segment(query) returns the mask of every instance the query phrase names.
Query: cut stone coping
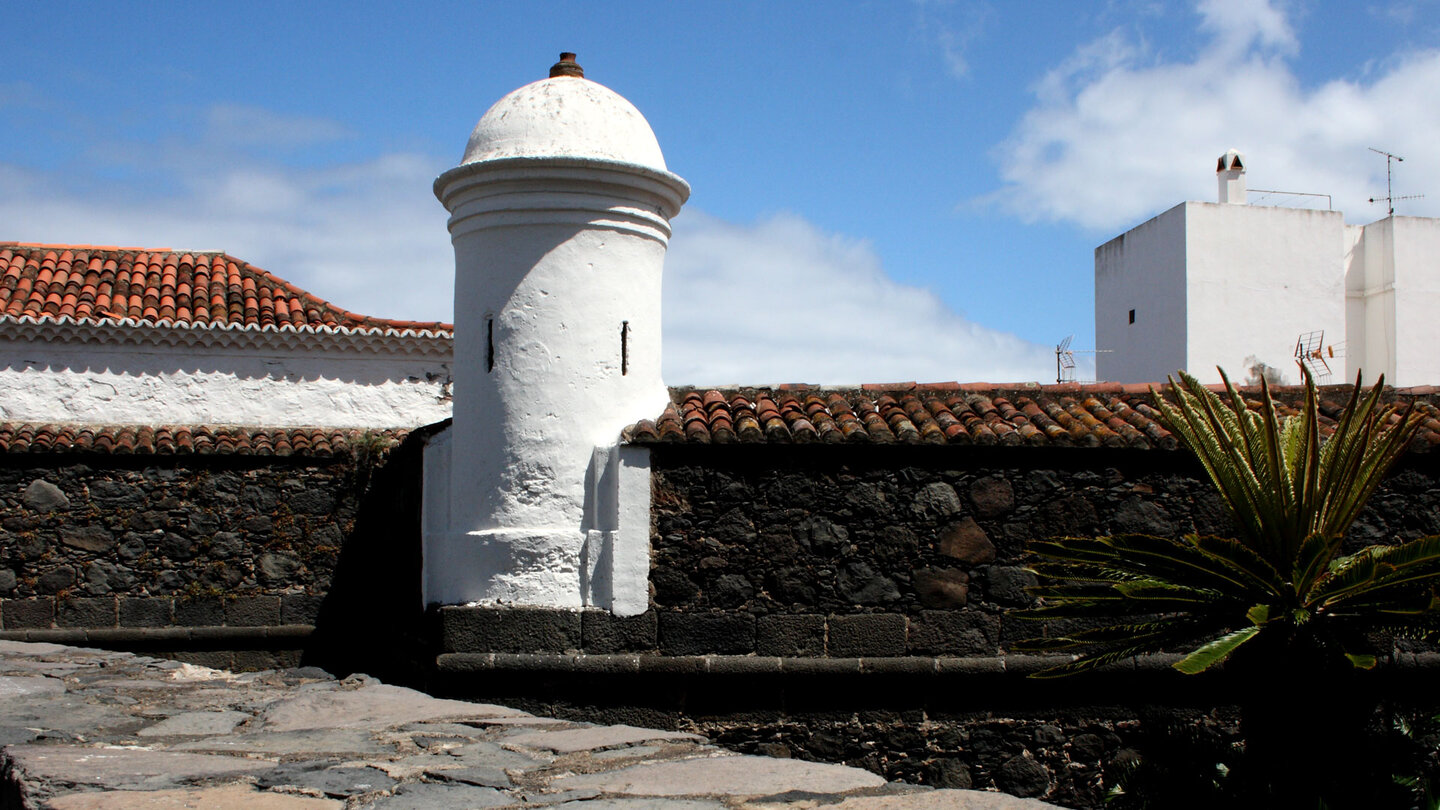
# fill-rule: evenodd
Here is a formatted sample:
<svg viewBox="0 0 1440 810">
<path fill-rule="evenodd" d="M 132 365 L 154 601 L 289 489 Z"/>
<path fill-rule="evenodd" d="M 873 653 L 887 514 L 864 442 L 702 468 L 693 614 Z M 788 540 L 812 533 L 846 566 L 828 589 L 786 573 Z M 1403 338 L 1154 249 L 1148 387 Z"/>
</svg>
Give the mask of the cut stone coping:
<svg viewBox="0 0 1440 810">
<path fill-rule="evenodd" d="M 780 675 L 835 676 L 928 675 L 944 678 L 987 676 L 1006 678 L 1028 678 L 1031 674 L 1075 660 L 1073 656 L 1041 655 L 1010 655 L 979 657 L 944 656 L 844 657 L 778 657 L 747 655 L 663 655 L 651 653 L 586 654 L 564 653 L 456 653 L 445 653 L 436 657 L 436 671 L 449 675 L 490 672 L 531 672 L 588 674 L 601 675 L 639 673 L 732 676 Z M 1167 677 L 1180 675 L 1172 668 L 1184 655 L 1163 653 L 1137 657 L 1109 664 L 1097 671 Z M 1440 672 L 1440 653 L 1403 653 L 1380 659 L 1377 669 L 1399 672 Z M 1223 664 L 1215 672 L 1223 672 Z"/>
<path fill-rule="evenodd" d="M 57 646 L 64 645 L 82 646 L 88 644 L 122 647 L 135 644 L 165 644 L 174 645 L 192 642 L 221 642 L 236 644 L 263 642 L 303 642 L 315 633 L 314 625 L 291 625 L 223 626 L 184 626 L 149 628 L 52 628 L 0 630 L 0 643 L 49 643 Z"/>
<path fill-rule="evenodd" d="M 1070 656 L 1015 655 L 983 657 L 937 657 L 915 656 L 874 657 L 784 657 L 741 655 L 663 655 L 644 653 L 596 654 L 546 653 L 446 653 L 436 657 L 436 668 L 443 673 L 462 673 L 494 671 L 570 672 L 599 674 L 648 673 L 678 673 L 749 676 L 769 674 L 840 675 L 994 675 L 1023 676 L 1073 660 Z M 1114 670 L 1165 671 L 1183 656 L 1156 655 L 1110 664 Z"/>
<path fill-rule="evenodd" d="M 468 807 L 571 807 L 577 810 L 695 810 L 838 807 L 847 810 L 938 810 L 943 807 L 1012 810 L 1048 807 L 1043 802 L 970 791 L 942 791 L 895 783 L 857 767 L 735 754 L 708 744 L 698 735 L 623 725 L 603 726 L 539 717 L 502 706 L 446 700 L 360 675 L 340 680 L 312 668 L 238 674 L 117 652 L 0 641 L 0 729 L 19 729 L 0 750 L 0 796 L 19 807 L 76 810 L 203 807 L 230 810 L 406 809 Z"/>
</svg>

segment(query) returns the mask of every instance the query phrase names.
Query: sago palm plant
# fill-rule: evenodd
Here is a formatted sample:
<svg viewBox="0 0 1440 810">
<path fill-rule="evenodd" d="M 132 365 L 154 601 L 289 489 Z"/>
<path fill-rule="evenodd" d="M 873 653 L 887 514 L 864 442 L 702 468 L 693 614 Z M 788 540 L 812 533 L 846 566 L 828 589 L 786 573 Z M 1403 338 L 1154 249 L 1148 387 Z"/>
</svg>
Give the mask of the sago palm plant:
<svg viewBox="0 0 1440 810">
<path fill-rule="evenodd" d="M 1176 538 L 1135 535 L 1044 540 L 1030 546 L 1039 559 L 1031 567 L 1043 583 L 1033 591 L 1042 604 L 1018 615 L 1036 620 L 1079 620 L 1051 625 L 1051 636 L 1018 644 L 1025 651 L 1075 653 L 1078 658 L 1040 673 L 1040 678 L 1067 675 L 1140 654 L 1167 650 L 1187 653 L 1174 667 L 1185 673 L 1199 673 L 1223 661 L 1243 645 L 1266 639 L 1295 656 L 1302 650 L 1346 658 L 1356 667 L 1372 668 L 1376 658 L 1362 646 L 1364 633 L 1380 629 L 1397 635 L 1428 636 L 1437 631 L 1440 537 L 1428 537 L 1395 545 L 1375 545 L 1351 554 L 1340 553 L 1346 532 L 1384 476 L 1415 436 L 1423 418 L 1415 409 L 1403 417 L 1396 406 L 1381 406 L 1383 379 L 1365 393 L 1358 378 L 1351 397 L 1328 436 L 1324 435 L 1314 381 L 1305 374 L 1305 400 L 1297 416 L 1282 417 L 1263 380 L 1259 410 L 1252 410 L 1222 371 L 1227 396 L 1221 397 L 1184 372 L 1171 381 L 1175 403 L 1151 393 L 1170 428 L 1198 458 L 1233 515 L 1238 536 L 1226 538 L 1192 535 Z"/>
<path fill-rule="evenodd" d="M 1037 674 L 1040 678 L 1068 675 L 1147 652 L 1182 652 L 1175 669 L 1194 675 L 1229 659 L 1245 750 L 1231 781 L 1240 807 L 1376 807 L 1390 781 L 1374 775 L 1388 773 L 1364 738 L 1375 707 L 1374 694 L 1352 674 L 1377 663 L 1365 634 L 1378 630 L 1399 636 L 1433 637 L 1440 628 L 1440 536 L 1342 553 L 1344 534 L 1421 426 L 1422 414 L 1380 404 L 1383 378 L 1366 393 L 1359 382 L 1328 436 L 1323 431 L 1314 382 L 1306 373 L 1304 403 L 1298 415 L 1282 417 L 1263 380 L 1260 407 L 1253 411 L 1227 378 L 1223 398 L 1182 372 L 1173 404 L 1151 392 L 1168 425 L 1196 455 L 1232 513 L 1237 536 L 1230 538 L 1189 535 L 1178 538 L 1137 535 L 1049 540 L 1033 544 L 1040 605 L 1020 615 L 1051 622 L 1049 637 L 1017 645 L 1018 650 L 1076 653 L 1073 660 Z"/>
</svg>

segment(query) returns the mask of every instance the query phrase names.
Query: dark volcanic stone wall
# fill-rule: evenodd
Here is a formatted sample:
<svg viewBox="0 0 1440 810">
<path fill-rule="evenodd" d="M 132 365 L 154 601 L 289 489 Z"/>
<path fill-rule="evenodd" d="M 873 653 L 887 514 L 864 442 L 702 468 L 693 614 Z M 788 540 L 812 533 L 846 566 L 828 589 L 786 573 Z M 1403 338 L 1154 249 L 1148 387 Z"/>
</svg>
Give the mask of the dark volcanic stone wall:
<svg viewBox="0 0 1440 810">
<path fill-rule="evenodd" d="M 193 602 L 202 597 L 323 592 L 328 586 L 346 529 L 353 523 L 357 503 L 344 465 L 231 468 L 171 464 L 131 469 L 75 463 L 56 466 L 0 469 L 0 504 L 5 516 L 0 523 L 0 586 L 10 598 L 74 600 L 88 598 L 182 596 Z"/>
<path fill-rule="evenodd" d="M 151 626 L 176 624 L 267 624 L 313 623 L 319 595 L 328 590 L 346 533 L 353 528 L 358 502 L 350 465 L 161 463 L 150 466 L 117 466 L 112 458 L 101 464 L 78 463 L 0 468 L 0 590 L 6 598 L 0 606 L 0 621 L 7 630 L 54 626 Z"/>
<path fill-rule="evenodd" d="M 740 752 L 844 763 L 885 775 L 889 779 L 941 788 L 994 789 L 1022 797 L 1043 797 L 1046 801 L 1072 807 L 1102 807 L 1107 791 L 1116 784 L 1119 769 L 1155 748 L 1145 728 L 1174 728 L 1217 751 L 1236 741 L 1234 716 L 1223 711 L 1177 710 L 1136 712 L 1114 707 L 1096 707 L 1082 712 L 1003 714 L 984 712 L 960 714 L 878 710 L 822 713 L 755 724 L 737 724 L 730 720 L 703 718 L 679 726 L 708 735 L 717 742 Z"/>
<path fill-rule="evenodd" d="M 505 702 L 533 712 L 604 723 L 622 722 L 701 733 L 726 748 L 750 754 L 851 764 L 899 781 L 941 788 L 993 789 L 1071 807 L 1099 809 L 1124 768 L 1144 756 L 1189 772 L 1208 764 L 1239 740 L 1234 710 L 1189 706 L 1131 706 L 1115 704 L 1020 709 L 1002 704 L 985 711 L 918 707 L 892 695 L 887 708 L 880 699 L 857 694 L 848 706 L 785 712 L 762 710 L 722 713 L 704 711 L 665 712 L 627 706 L 602 708 L 559 701 L 532 685 L 527 695 L 506 695 Z"/>
<path fill-rule="evenodd" d="M 326 647 L 343 651 L 342 636 L 386 637 L 385 628 L 419 621 L 419 441 L 410 441 L 380 458 L 213 455 L 138 456 L 33 452 L 0 458 L 0 630 L 7 637 L 96 643 L 162 653 L 184 652 L 189 660 L 243 669 L 293 663 Z M 326 665 L 346 670 L 350 663 L 321 655 Z M 372 672 L 397 658 L 386 654 L 368 668 Z M 235 655 L 237 648 L 286 653 Z"/>
<path fill-rule="evenodd" d="M 1171 451 L 1031 450 L 1024 448 L 969 452 L 945 448 L 844 448 L 748 446 L 655 448 L 651 582 L 663 653 L 669 624 L 672 652 L 698 653 L 692 642 L 710 637 L 708 652 L 846 656 L 925 655 L 994 655 L 1010 640 L 1037 634 L 1036 625 L 1005 618 L 1005 610 L 1026 605 L 1032 576 L 1022 569 L 1026 541 L 1069 535 L 1231 533 L 1230 517 L 1193 459 Z M 1417 455 L 1387 482 L 1352 532 L 1352 543 L 1378 542 L 1440 532 L 1440 494 L 1434 462 Z M 715 626 L 681 633 L 697 621 Z"/>
<path fill-rule="evenodd" d="M 848 451 L 844 453 L 766 447 L 728 452 L 656 450 L 652 581 L 655 607 L 662 611 L 745 611 L 756 615 L 889 613 L 918 618 L 931 611 L 964 609 L 992 616 L 1027 603 L 1029 576 L 1020 568 L 1025 544 L 1030 538 L 1129 531 L 1170 535 L 1182 531 L 1225 532 L 1229 521 L 1218 498 L 1201 486 L 1175 454 L 1079 452 L 1082 457 L 1030 454 L 1021 449 L 993 455 L 988 464 L 962 453 Z M 1105 461 L 1093 467 L 1060 462 Z"/>
</svg>

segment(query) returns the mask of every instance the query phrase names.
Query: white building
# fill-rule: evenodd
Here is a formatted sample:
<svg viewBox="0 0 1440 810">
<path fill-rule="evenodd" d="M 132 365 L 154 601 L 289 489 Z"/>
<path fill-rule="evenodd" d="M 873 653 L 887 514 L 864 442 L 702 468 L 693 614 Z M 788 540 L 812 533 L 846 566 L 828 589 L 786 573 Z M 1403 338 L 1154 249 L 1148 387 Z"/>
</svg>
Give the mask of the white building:
<svg viewBox="0 0 1440 810">
<path fill-rule="evenodd" d="M 1433 314 L 1440 305 L 1440 219 L 1391 216 L 1365 226 L 1346 225 L 1341 212 L 1247 205 L 1244 157 L 1232 150 L 1221 157 L 1217 168 L 1219 203 L 1184 202 L 1095 249 L 1097 378 L 1116 382 L 1154 382 L 1183 368 L 1206 382 L 1219 382 L 1218 365 L 1235 381 L 1244 381 L 1264 365 L 1288 383 L 1300 382 L 1296 345 L 1311 351 L 1311 370 L 1333 372 L 1327 382 L 1349 382 L 1362 368 L 1368 381 L 1383 373 L 1389 383 L 1403 387 L 1440 381 L 1440 355 L 1432 350 L 1440 336 L 1440 324 Z"/>
<path fill-rule="evenodd" d="M 447 324 L 394 321 L 352 314 L 225 253 L 92 246 L 0 243 L 0 421 L 41 423 L 70 422 L 100 425 L 261 425 L 273 427 L 409 428 L 445 419 L 450 413 L 451 326 Z"/>
</svg>

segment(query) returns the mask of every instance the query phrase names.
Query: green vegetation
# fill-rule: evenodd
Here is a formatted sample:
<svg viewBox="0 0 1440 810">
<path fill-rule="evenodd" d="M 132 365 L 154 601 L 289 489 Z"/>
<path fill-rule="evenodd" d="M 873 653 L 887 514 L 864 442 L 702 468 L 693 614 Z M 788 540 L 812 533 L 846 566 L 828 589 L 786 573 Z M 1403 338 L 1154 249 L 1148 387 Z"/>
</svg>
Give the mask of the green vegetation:
<svg viewBox="0 0 1440 810">
<path fill-rule="evenodd" d="M 367 489 L 374 474 L 383 464 L 390 451 L 400 443 L 395 438 L 381 431 L 367 429 L 352 434 L 347 443 L 351 464 L 347 478 L 349 487 L 361 494 Z"/>
<path fill-rule="evenodd" d="M 1154 393 L 1155 403 L 1174 433 L 1194 452 L 1234 517 L 1235 538 L 1188 535 L 1178 538 L 1139 535 L 1055 539 L 1033 543 L 1040 605 L 1018 615 L 1049 622 L 1049 636 L 1017 645 L 1023 651 L 1074 653 L 1077 658 L 1038 674 L 1039 678 L 1071 675 L 1136 655 L 1160 652 L 1183 653 L 1174 668 L 1193 675 L 1228 661 L 1226 672 L 1242 683 L 1240 699 L 1248 769 L 1236 783 L 1263 790 L 1273 800 L 1313 807 L 1320 798 L 1355 796 L 1336 771 L 1335 750 L 1354 751 L 1376 706 L 1355 672 L 1376 666 L 1374 636 L 1433 638 L 1440 629 L 1440 536 L 1341 553 L 1346 531 L 1419 430 L 1423 416 L 1380 404 L 1384 378 L 1366 393 L 1358 380 L 1349 401 L 1326 436 L 1313 380 L 1306 374 L 1305 400 L 1298 414 L 1284 417 L 1263 380 L 1259 408 L 1252 408 L 1226 377 L 1223 398 L 1181 371 L 1173 404 Z"/>
<path fill-rule="evenodd" d="M 1189 653 L 1174 666 L 1191 675 L 1222 662 L 1247 643 L 1270 639 L 1340 655 L 1357 667 L 1372 668 L 1376 658 L 1363 649 L 1363 633 L 1378 629 L 1401 635 L 1429 637 L 1439 629 L 1440 537 L 1428 537 L 1396 545 L 1376 545 L 1342 556 L 1343 536 L 1391 466 L 1405 450 L 1420 426 L 1419 413 L 1399 420 L 1395 408 L 1379 406 L 1383 380 L 1363 395 L 1359 382 L 1328 439 L 1323 439 L 1316 390 L 1308 376 L 1303 411 L 1284 419 L 1264 383 L 1259 411 L 1249 409 L 1241 393 L 1225 380 L 1229 403 L 1182 371 L 1174 405 L 1155 394 L 1155 401 L 1171 428 L 1197 456 L 1233 514 L 1238 537 L 1226 538 L 1186 535 L 1178 539 L 1141 535 L 1046 540 L 1030 546 L 1041 559 L 1031 566 L 1044 583 L 1033 591 L 1044 603 L 1018 615 L 1037 620 L 1086 619 L 1075 631 L 1024 643 L 1027 651 L 1073 651 L 1079 659 L 1039 674 L 1043 677 L 1071 674 L 1137 654 L 1184 649 Z"/>
</svg>

